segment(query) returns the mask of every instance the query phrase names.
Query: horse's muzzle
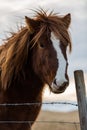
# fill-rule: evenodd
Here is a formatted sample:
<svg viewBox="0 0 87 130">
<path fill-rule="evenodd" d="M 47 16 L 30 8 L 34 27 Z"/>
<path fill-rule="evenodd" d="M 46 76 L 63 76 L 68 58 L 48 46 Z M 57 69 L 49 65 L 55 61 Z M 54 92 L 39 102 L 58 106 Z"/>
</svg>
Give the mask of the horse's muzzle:
<svg viewBox="0 0 87 130">
<path fill-rule="evenodd" d="M 59 93 L 63 93 L 66 89 L 69 84 L 69 81 L 64 82 L 62 85 L 58 86 L 55 81 L 51 84 L 50 88 L 52 92 L 58 94 Z"/>
</svg>

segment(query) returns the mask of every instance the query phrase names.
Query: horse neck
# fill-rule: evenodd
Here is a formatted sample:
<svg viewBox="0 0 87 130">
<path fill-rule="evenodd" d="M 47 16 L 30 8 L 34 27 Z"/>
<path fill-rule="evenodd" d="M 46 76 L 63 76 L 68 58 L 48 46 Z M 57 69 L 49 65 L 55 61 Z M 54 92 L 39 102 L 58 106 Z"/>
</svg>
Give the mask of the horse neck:
<svg viewBox="0 0 87 130">
<path fill-rule="evenodd" d="M 27 87 L 30 89 L 35 92 L 36 90 L 38 92 L 43 90 L 44 83 L 42 83 L 41 79 L 33 72 L 32 67 L 28 67 L 27 69 L 26 67 L 25 74 L 26 85 L 27 83 L 26 87 L 28 85 L 29 86 L 31 87 Z"/>
<path fill-rule="evenodd" d="M 26 68 L 25 66 L 24 73 L 24 78 L 22 75 L 19 80 L 18 79 L 16 83 L 16 80 L 13 86 L 11 85 L 8 91 L 8 95 L 10 95 L 11 99 L 13 96 L 13 98 L 15 97 L 17 103 L 17 99 L 19 103 L 20 102 L 22 101 L 23 102 L 42 102 L 42 94 L 44 86 L 44 85 L 37 75 L 32 71 L 32 67 L 31 66 L 27 66 Z M 14 101 L 15 103 L 15 100 Z"/>
</svg>

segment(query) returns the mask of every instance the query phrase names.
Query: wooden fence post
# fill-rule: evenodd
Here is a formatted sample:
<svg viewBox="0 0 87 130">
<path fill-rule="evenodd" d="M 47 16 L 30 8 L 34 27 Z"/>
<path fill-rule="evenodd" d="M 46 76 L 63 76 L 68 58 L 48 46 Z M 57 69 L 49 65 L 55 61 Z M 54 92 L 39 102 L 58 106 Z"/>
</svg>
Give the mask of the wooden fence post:
<svg viewBox="0 0 87 130">
<path fill-rule="evenodd" d="M 74 75 L 76 87 L 77 98 L 78 102 L 78 106 L 79 114 L 80 122 L 81 130 L 87 130 L 87 107 L 86 94 L 86 90 L 85 86 L 84 79 L 83 71 L 81 70 L 76 70 L 78 71 L 74 71 Z"/>
</svg>

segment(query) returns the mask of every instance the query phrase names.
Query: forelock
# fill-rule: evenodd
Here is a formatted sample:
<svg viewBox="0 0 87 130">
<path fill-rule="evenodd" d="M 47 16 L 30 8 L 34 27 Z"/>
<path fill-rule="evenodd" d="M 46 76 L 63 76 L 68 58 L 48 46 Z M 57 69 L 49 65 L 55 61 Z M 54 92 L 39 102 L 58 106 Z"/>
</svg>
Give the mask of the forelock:
<svg viewBox="0 0 87 130">
<path fill-rule="evenodd" d="M 69 33 L 66 28 L 65 23 L 61 20 L 61 16 L 59 16 L 56 14 L 52 12 L 48 13 L 43 10 L 39 11 L 36 11 L 35 21 L 36 20 L 37 22 L 38 20 L 40 24 L 39 29 L 39 31 L 37 33 L 34 37 L 33 39 L 34 43 L 37 43 L 40 38 L 44 33 L 45 32 L 48 30 L 49 30 L 54 33 L 55 36 L 59 39 L 61 40 L 59 41 L 63 41 L 62 42 L 65 46 L 69 45 L 70 52 L 71 50 L 71 41 Z"/>
</svg>

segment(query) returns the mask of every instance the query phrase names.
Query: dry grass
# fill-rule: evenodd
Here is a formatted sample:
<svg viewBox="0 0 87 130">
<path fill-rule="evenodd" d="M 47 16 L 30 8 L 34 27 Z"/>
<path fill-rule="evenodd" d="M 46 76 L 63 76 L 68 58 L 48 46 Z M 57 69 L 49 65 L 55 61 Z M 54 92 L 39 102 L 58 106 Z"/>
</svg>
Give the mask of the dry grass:
<svg viewBox="0 0 87 130">
<path fill-rule="evenodd" d="M 37 119 L 37 121 L 50 121 L 65 122 L 72 122 L 75 124 L 65 123 L 55 123 L 57 122 L 53 123 L 47 123 L 43 122 L 42 124 L 42 122 L 38 123 L 35 123 L 32 128 L 32 130 L 80 130 L 80 126 L 74 122 L 79 122 L 79 118 L 78 113 L 77 111 L 65 113 L 61 112 L 55 112 L 41 111 Z"/>
</svg>

